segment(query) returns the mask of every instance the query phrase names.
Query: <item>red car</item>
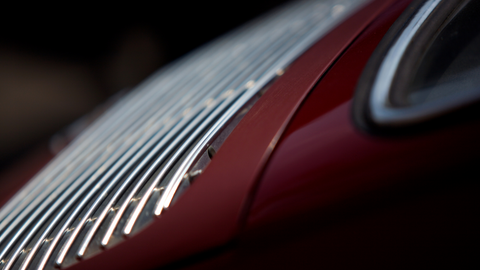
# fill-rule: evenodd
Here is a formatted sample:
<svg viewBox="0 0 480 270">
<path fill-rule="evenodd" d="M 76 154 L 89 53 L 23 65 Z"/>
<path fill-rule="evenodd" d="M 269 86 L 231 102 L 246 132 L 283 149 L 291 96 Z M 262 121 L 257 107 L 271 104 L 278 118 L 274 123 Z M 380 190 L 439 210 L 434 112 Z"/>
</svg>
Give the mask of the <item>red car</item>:
<svg viewBox="0 0 480 270">
<path fill-rule="evenodd" d="M 474 266 L 478 239 L 479 187 L 478 162 L 480 126 L 477 102 L 480 96 L 480 2 L 472 0 L 326 0 L 292 2 L 204 46 L 163 68 L 112 105 L 29 181 L 17 188 L 3 184 L 3 205 L 0 211 L 0 269 L 168 269 L 205 269 L 384 268 L 421 268 Z"/>
</svg>

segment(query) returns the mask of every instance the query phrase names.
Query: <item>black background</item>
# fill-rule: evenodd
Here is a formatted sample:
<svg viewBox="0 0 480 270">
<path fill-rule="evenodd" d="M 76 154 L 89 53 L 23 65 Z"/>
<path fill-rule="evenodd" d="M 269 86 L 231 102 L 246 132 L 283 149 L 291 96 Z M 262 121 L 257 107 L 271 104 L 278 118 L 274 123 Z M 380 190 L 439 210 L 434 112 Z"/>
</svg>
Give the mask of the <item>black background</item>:
<svg viewBox="0 0 480 270">
<path fill-rule="evenodd" d="M 0 25 L 0 168 L 11 162 L 40 142 L 46 141 L 56 132 L 104 102 L 107 98 L 120 90 L 132 88 L 161 66 L 245 23 L 277 7 L 287 1 L 262 0 L 254 1 L 215 2 L 193 1 L 160 2 L 150 5 L 135 3 L 88 5 L 84 3 L 71 3 L 67 6 L 27 6 L 23 4 L 16 8 L 5 9 Z"/>
</svg>

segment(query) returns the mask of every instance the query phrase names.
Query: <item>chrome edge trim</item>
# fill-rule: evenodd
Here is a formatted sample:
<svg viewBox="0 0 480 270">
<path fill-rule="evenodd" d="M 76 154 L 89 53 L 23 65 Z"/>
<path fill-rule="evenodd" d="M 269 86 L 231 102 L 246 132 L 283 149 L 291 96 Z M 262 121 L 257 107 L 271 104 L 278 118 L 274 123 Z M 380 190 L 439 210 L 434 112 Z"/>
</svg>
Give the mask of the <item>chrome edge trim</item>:
<svg viewBox="0 0 480 270">
<path fill-rule="evenodd" d="M 399 37 L 388 51 L 378 71 L 374 81 L 368 102 L 371 116 L 373 122 L 381 126 L 400 126 L 420 122 L 450 111 L 473 102 L 480 99 L 480 91 L 463 92 L 421 104 L 407 107 L 393 107 L 389 100 L 390 93 L 395 75 L 398 69 L 405 52 L 420 28 L 443 0 L 427 0 L 420 8 L 412 19 L 408 22 L 407 26 L 403 29 Z"/>
</svg>

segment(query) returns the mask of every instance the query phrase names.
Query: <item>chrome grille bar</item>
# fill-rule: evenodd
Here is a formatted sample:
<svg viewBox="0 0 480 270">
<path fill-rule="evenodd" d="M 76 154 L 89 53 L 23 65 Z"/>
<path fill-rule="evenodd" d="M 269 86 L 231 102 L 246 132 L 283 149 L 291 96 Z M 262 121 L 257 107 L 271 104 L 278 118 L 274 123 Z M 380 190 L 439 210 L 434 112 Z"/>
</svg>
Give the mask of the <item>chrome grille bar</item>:
<svg viewBox="0 0 480 270">
<path fill-rule="evenodd" d="M 164 154 L 154 162 L 155 165 L 151 166 L 147 172 L 136 185 L 125 201 L 119 209 L 115 218 L 112 224 L 117 224 L 123 213 L 128 205 L 128 203 L 133 197 L 143 184 L 151 175 L 158 164 L 162 163 L 168 151 L 164 151 Z M 81 246 L 78 256 L 83 256 L 86 247 L 93 236 L 98 227 L 105 217 L 108 211 L 106 207 L 95 222 L 94 228 L 92 227 Z M 112 206 L 113 204 L 123 191 L 126 186 L 122 186 L 117 192 L 108 205 Z M 113 231 L 116 226 L 110 226 L 110 228 L 101 244 L 105 245 L 108 243 L 109 236 Z M 231 78 L 234 73 L 230 73 L 226 79 L 230 80 L 236 77 Z M 195 125 L 191 125 L 191 127 L 186 129 L 188 132 L 193 129 Z M 258 55 L 258 53 L 248 58 L 254 57 L 255 59 Z M 226 89 L 230 89 L 230 85 L 223 88 Z M 181 135 L 178 137 L 183 137 L 186 135 Z M 261 62 L 264 58 L 260 58 Z M 57 263 L 61 262 L 57 259 Z M 263 54 L 263 51 L 258 52 Z M 220 86 L 223 84 L 219 84 Z M 64 256 L 63 254 L 60 255 Z M 232 85 L 232 83 L 229 84 Z"/>
<path fill-rule="evenodd" d="M 238 111 L 259 91 L 311 45 L 367 0 L 325 0 L 294 2 L 262 19 L 255 21 L 188 55 L 158 72 L 124 97 L 98 119 L 54 159 L 0 210 L 0 259 L 4 269 L 26 269 L 32 267 L 39 269 L 62 265 L 76 242 L 79 250 L 73 250 L 76 256 L 83 257 L 95 237 L 99 237 L 102 246 L 107 246 L 116 231 L 129 235 L 137 223 L 147 204 L 155 206 L 153 216 L 161 214 L 163 210 L 169 207 L 184 176 L 221 130 Z M 158 189 L 164 189 L 153 202 L 152 195 Z M 111 209 L 115 209 L 111 220 L 106 221 Z M 100 233 L 100 228 L 103 223 L 107 231 Z M 131 203 L 139 196 L 136 205 Z M 120 225 L 126 215 L 125 225 Z"/>
</svg>

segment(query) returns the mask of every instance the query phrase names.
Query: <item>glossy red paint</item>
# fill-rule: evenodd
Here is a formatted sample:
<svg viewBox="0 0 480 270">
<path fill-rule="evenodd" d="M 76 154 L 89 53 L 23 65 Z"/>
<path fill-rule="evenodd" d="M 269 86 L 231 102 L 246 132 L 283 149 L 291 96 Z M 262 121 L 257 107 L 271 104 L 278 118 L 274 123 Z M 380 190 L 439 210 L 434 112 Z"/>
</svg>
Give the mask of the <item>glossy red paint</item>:
<svg viewBox="0 0 480 270">
<path fill-rule="evenodd" d="M 150 269 L 226 243 L 236 235 L 241 227 L 243 215 L 250 200 L 250 194 L 255 188 L 260 174 L 279 138 L 297 109 L 318 80 L 349 45 L 376 17 L 392 4 L 395 0 L 375 0 L 356 13 L 321 40 L 293 63 L 287 72 L 274 83 L 264 96 L 254 106 L 231 134 L 206 170 L 177 202 L 157 220 L 141 232 L 125 241 L 77 264 L 73 265 L 67 269 Z"/>
<path fill-rule="evenodd" d="M 251 229 L 264 227 L 308 211 L 331 208 L 348 200 L 354 205 L 360 201 L 354 198 L 361 198 L 362 194 L 382 193 L 400 185 L 411 187 L 423 185 L 422 180 L 437 177 L 443 168 L 455 167 L 479 157 L 480 146 L 478 139 L 480 132 L 478 120 L 466 121 L 435 128 L 421 132 L 397 137 L 381 137 L 369 134 L 357 129 L 352 121 L 351 112 L 352 97 L 358 80 L 369 57 L 385 33 L 409 1 L 400 1 L 393 8 L 383 14 L 369 26 L 366 30 L 352 45 L 318 84 L 297 113 L 278 144 L 265 170 L 248 218 L 247 228 Z"/>
</svg>

